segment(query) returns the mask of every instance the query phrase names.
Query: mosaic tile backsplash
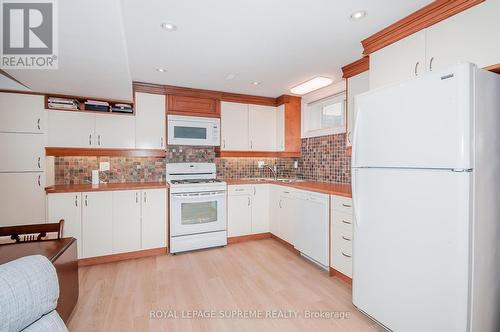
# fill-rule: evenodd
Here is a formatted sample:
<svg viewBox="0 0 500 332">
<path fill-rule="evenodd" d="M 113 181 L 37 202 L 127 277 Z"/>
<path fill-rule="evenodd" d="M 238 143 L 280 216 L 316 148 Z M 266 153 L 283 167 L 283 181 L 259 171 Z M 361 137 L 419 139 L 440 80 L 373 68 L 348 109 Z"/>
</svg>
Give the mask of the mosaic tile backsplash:
<svg viewBox="0 0 500 332">
<path fill-rule="evenodd" d="M 272 167 L 276 164 L 279 178 L 298 178 L 325 182 L 350 183 L 350 157 L 345 155 L 345 134 L 333 135 L 302 139 L 302 156 L 298 158 L 216 158 L 214 148 L 210 147 L 175 146 L 167 146 L 167 158 L 137 158 L 115 157 L 55 157 L 55 184 L 74 184 L 91 183 L 91 170 L 99 168 L 99 161 L 110 161 L 110 171 L 103 172 L 101 179 L 110 183 L 131 182 L 150 182 L 165 181 L 165 162 L 215 162 L 217 166 L 217 177 L 225 178 L 272 177 L 272 172 L 266 168 L 260 169 L 256 166 L 259 159 Z M 294 161 L 297 161 L 298 167 L 294 168 Z"/>
</svg>

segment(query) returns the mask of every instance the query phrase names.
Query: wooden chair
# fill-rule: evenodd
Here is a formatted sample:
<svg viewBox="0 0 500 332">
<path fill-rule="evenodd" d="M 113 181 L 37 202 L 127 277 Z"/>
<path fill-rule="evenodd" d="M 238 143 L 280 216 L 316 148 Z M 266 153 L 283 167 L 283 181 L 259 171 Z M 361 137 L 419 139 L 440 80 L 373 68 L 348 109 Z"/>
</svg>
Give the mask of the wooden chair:
<svg viewBox="0 0 500 332">
<path fill-rule="evenodd" d="M 58 223 L 32 224 L 28 225 L 12 226 L 0 227 L 0 237 L 8 236 L 17 243 L 22 242 L 32 242 L 46 240 L 50 239 L 45 237 L 47 237 L 47 233 L 57 233 L 57 239 L 60 239 L 62 236 L 64 221 L 62 218 Z"/>
</svg>

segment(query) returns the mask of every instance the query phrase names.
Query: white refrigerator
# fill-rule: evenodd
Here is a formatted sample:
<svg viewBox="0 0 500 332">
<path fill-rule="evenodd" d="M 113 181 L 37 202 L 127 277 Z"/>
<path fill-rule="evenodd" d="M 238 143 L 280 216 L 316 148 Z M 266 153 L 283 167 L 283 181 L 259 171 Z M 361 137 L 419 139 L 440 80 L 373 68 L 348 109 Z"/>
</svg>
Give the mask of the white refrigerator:
<svg viewBox="0 0 500 332">
<path fill-rule="evenodd" d="M 500 76 L 477 68 L 472 64 L 464 63 L 439 72 L 430 73 L 414 80 L 370 91 L 356 97 L 356 122 L 353 145 L 352 170 L 352 185 L 355 216 L 353 250 L 353 303 L 360 310 L 391 330 L 401 332 L 459 332 L 463 331 L 480 332 L 500 331 Z"/>
</svg>

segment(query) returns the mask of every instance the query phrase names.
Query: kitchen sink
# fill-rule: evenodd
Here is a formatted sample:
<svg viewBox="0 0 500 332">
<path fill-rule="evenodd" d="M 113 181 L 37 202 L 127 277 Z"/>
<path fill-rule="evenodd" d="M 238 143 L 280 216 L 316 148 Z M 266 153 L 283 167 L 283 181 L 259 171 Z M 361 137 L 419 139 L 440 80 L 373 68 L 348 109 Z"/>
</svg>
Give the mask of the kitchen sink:
<svg viewBox="0 0 500 332">
<path fill-rule="evenodd" d="M 303 182 L 306 180 L 298 179 L 283 178 L 279 178 L 276 180 L 278 182 L 285 183 L 290 183 Z M 276 181 L 273 179 L 271 178 L 246 178 L 242 180 L 244 180 L 248 181 L 263 182 L 273 181 Z"/>
<path fill-rule="evenodd" d="M 278 182 L 287 183 L 292 183 L 303 182 L 306 180 L 300 179 L 292 179 L 286 178 L 288 179 L 282 178 L 278 178 L 277 180 Z"/>
</svg>

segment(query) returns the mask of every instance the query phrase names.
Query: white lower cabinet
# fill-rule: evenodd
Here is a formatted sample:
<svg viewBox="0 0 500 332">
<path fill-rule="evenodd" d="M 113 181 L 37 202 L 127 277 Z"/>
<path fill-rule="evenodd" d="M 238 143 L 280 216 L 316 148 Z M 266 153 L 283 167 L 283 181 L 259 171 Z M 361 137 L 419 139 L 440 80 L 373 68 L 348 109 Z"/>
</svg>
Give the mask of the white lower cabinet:
<svg viewBox="0 0 500 332">
<path fill-rule="evenodd" d="M 83 258 L 90 257 L 108 255 L 113 253 L 113 193 L 108 191 L 103 192 L 86 192 L 82 193 L 82 240 Z"/>
<path fill-rule="evenodd" d="M 61 219 L 65 220 L 63 235 L 69 237 L 76 237 L 78 246 L 78 258 L 84 258 L 149 249 L 163 248 L 167 246 L 167 198 L 166 189 L 147 189 L 143 190 L 135 190 L 71 193 L 59 193 L 49 194 L 47 198 L 48 205 L 47 222 L 57 222 Z"/>
<path fill-rule="evenodd" d="M 55 193 L 47 196 L 47 208 L 48 210 L 47 223 L 55 223 L 64 218 L 63 237 L 74 237 L 77 241 L 78 258 L 83 258 L 82 245 L 82 222 L 81 224 L 82 212 L 81 207 L 82 201 L 82 197 L 81 193 Z"/>
<path fill-rule="evenodd" d="M 343 197 L 331 195 L 331 231 L 330 238 L 331 244 L 330 246 L 331 250 L 330 257 L 331 255 L 330 265 L 332 268 L 345 275 L 352 278 L 352 242 L 353 238 L 352 229 L 352 224 L 354 220 L 352 206 L 352 198 Z"/>
<path fill-rule="evenodd" d="M 167 247 L 167 227 L 168 223 L 167 218 L 167 198 L 166 189 L 148 189 L 146 190 L 142 190 L 141 194 L 142 220 L 141 225 L 142 245 L 142 249 L 149 249 Z"/>
<path fill-rule="evenodd" d="M 0 200 L 1 204 L 0 213 L 0 226 L 11 226 L 15 225 L 45 223 L 46 215 L 46 202 L 44 186 L 45 186 L 45 173 L 41 172 L 37 173 L 0 173 Z"/>
<path fill-rule="evenodd" d="M 269 184 L 256 184 L 254 185 L 231 185 L 228 189 L 228 237 L 240 236 L 245 235 L 263 233 L 269 232 Z"/>
<path fill-rule="evenodd" d="M 328 267 L 329 261 L 329 197 L 327 194 L 315 193 L 300 190 L 296 192 L 295 197 L 296 214 L 295 221 L 295 228 L 294 245 L 297 250 L 323 266 Z"/>
<path fill-rule="evenodd" d="M 119 253 L 141 250 L 141 190 L 128 190 L 126 191 L 119 191 L 113 192 L 113 229 L 112 233 L 113 235 L 112 247 L 113 253 Z"/>
<path fill-rule="evenodd" d="M 270 232 L 281 239 L 284 240 L 293 245 L 294 244 L 295 214 L 296 212 L 294 194 L 295 190 L 287 187 L 276 185 L 271 185 L 270 194 Z"/>
</svg>

